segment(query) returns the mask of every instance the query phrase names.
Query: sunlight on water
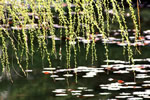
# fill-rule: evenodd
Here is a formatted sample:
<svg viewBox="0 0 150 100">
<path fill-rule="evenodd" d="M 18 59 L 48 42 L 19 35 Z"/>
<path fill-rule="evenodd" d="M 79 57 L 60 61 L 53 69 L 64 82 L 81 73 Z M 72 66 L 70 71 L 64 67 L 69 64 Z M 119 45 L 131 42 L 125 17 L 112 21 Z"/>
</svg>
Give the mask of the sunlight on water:
<svg viewBox="0 0 150 100">
<path fill-rule="evenodd" d="M 149 90 L 146 88 L 149 88 L 150 87 L 149 82 L 150 84 L 150 80 L 148 80 L 150 77 L 148 73 L 149 73 L 148 68 L 150 69 L 150 65 L 148 64 L 140 64 L 130 65 L 128 62 L 119 60 L 106 60 L 103 62 L 111 62 L 111 64 L 107 65 L 101 65 L 101 67 L 100 68 L 96 68 L 84 66 L 78 66 L 77 68 L 65 69 L 58 69 L 44 68 L 45 71 L 43 73 L 47 72 L 50 73 L 50 77 L 53 77 L 56 81 L 60 80 L 59 81 L 69 80 L 65 78 L 70 78 L 76 76 L 75 73 L 75 69 L 77 73 L 77 77 L 81 77 L 86 80 L 89 80 L 95 77 L 95 79 L 98 75 L 101 80 L 101 74 L 106 74 L 105 78 L 109 81 L 108 82 L 103 84 L 104 83 L 99 84 L 99 89 L 97 88 L 99 90 L 105 90 L 105 92 L 99 92 L 99 95 L 104 96 L 108 95 L 106 96 L 112 95 L 112 91 L 122 91 L 116 95 L 114 99 L 121 99 L 123 98 L 129 100 L 140 100 L 142 96 L 144 98 L 149 98 L 150 96 Z M 72 96 L 75 96 L 81 98 L 81 96 L 86 97 L 94 97 L 98 95 L 91 93 L 95 91 L 95 90 L 91 88 L 87 87 L 83 87 L 77 86 L 76 88 L 68 89 L 69 90 L 63 89 L 57 89 L 53 91 L 51 91 L 57 95 L 54 96 L 68 96 L 68 94 L 66 93 L 70 92 Z M 148 62 L 148 58 L 146 59 L 134 59 L 135 62 Z M 122 76 L 125 75 L 127 76 L 125 77 L 120 78 L 116 78 L 112 76 L 113 74 Z M 133 77 L 138 80 L 136 81 L 133 80 L 135 79 L 129 81 L 126 77 Z M 131 76 L 127 74 L 133 74 L 133 70 L 134 71 L 138 73 L 134 75 L 136 76 L 131 75 Z M 142 90 L 140 93 L 139 89 L 144 89 L 145 87 L 145 91 L 142 92 Z M 140 79 L 144 79 L 143 82 L 139 82 Z M 130 90 L 131 88 L 131 91 L 130 92 L 126 92 L 126 90 Z M 107 74 L 108 70 L 111 74 L 110 76 L 108 73 Z M 97 82 L 100 82 L 96 80 L 94 80 Z M 138 96 L 140 97 L 135 97 Z"/>
</svg>

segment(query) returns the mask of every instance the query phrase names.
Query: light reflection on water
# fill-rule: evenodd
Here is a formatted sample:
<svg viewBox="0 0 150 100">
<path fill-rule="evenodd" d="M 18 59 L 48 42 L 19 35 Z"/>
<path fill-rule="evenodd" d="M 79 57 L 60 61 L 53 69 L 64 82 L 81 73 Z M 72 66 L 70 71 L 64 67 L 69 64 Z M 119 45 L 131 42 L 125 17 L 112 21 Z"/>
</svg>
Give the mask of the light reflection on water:
<svg viewBox="0 0 150 100">
<path fill-rule="evenodd" d="M 77 72 L 77 76 L 75 77 L 79 77 L 81 78 L 83 83 L 86 82 L 85 87 L 81 87 L 79 86 L 75 88 L 69 89 L 55 89 L 52 91 L 55 95 L 56 96 L 67 96 L 71 94 L 72 96 L 76 96 L 77 98 L 81 98 L 89 97 L 93 98 L 96 97 L 107 96 L 107 98 L 118 99 L 125 98 L 129 100 L 141 100 L 139 99 L 145 98 L 149 98 L 150 94 L 148 88 L 149 90 L 150 86 L 148 83 L 150 83 L 149 76 L 149 70 L 146 69 L 150 69 L 150 65 L 146 64 L 141 64 L 129 65 L 128 62 L 117 60 L 110 60 L 107 62 L 111 62 L 113 64 L 109 65 L 102 65 L 101 68 L 97 68 L 82 66 L 78 66 L 77 68 L 71 69 L 57 69 L 53 70 L 54 76 L 58 75 L 57 76 L 56 78 L 54 77 L 55 80 L 59 78 L 58 77 L 63 80 L 65 80 L 65 77 L 74 78 L 76 74 L 75 75 L 75 71 Z M 96 84 L 100 86 L 96 88 L 98 91 L 96 94 L 95 89 L 95 88 L 92 89 L 90 85 L 88 85 L 88 81 L 90 84 L 91 82 L 92 77 L 95 83 L 99 83 L 101 84 Z M 148 60 L 144 59 L 134 59 L 135 62 L 145 61 L 148 62 Z M 103 82 L 99 82 L 98 79 L 99 78 L 105 78 L 101 80 L 105 80 Z M 114 96 L 113 91 L 117 91 Z M 132 77 L 132 81 L 131 79 L 127 79 L 131 77 Z M 119 77 L 115 77 L 115 75 L 118 76 L 119 74 Z M 80 83 L 80 80 L 77 81 Z M 92 86 L 92 87 L 96 87 L 97 86 Z M 53 76 L 53 74 L 49 76 Z M 77 84 L 74 85 L 78 85 L 78 82 Z M 134 76 L 129 76 L 132 75 Z"/>
<path fill-rule="evenodd" d="M 123 98 L 129 100 L 139 100 L 144 98 L 149 99 L 150 97 L 150 84 L 149 86 L 150 80 L 150 72 L 149 74 L 150 65 L 148 64 L 140 64 L 130 65 L 124 61 L 114 60 L 110 60 L 111 64 L 109 65 L 103 65 L 99 68 L 93 67 L 79 66 L 76 68 L 65 69 L 57 68 L 43 68 L 43 69 L 40 74 L 39 72 L 39 78 L 37 74 L 36 76 L 37 77 L 36 79 L 34 74 L 33 76 L 34 70 L 25 70 L 30 74 L 28 75 L 34 77 L 31 81 L 35 83 L 30 87 L 36 87 L 34 88 L 33 88 L 35 93 L 39 91 L 36 91 L 39 87 L 40 92 L 44 92 L 41 90 L 45 88 L 45 93 L 48 92 L 49 94 L 45 95 L 54 99 L 64 97 L 73 98 L 73 97 L 77 99 L 90 98 L 93 100 L 102 99 L 121 99 Z M 6 91 L 8 92 L 4 91 L 0 92 L 1 96 L 1 98 L 5 98 L 10 97 L 15 91 L 11 90 L 15 88 L 15 85 L 9 87 L 12 92 L 13 93 Z M 148 62 L 148 60 L 136 59 L 133 60 L 137 62 L 143 61 Z M 22 83 L 21 82 L 21 86 L 32 85 L 29 83 L 24 82 L 26 83 Z M 36 81 L 38 84 L 38 80 L 39 81 L 41 85 L 39 85 L 35 84 Z M 25 92 L 25 98 L 29 94 Z M 19 81 L 18 83 L 14 83 L 14 84 L 19 85 Z M 77 84 L 75 81 L 77 78 Z M 47 83 L 44 82 L 46 81 Z M 26 91 L 28 90 L 23 90 Z M 6 99 L 1 99 L 4 100 Z"/>
</svg>

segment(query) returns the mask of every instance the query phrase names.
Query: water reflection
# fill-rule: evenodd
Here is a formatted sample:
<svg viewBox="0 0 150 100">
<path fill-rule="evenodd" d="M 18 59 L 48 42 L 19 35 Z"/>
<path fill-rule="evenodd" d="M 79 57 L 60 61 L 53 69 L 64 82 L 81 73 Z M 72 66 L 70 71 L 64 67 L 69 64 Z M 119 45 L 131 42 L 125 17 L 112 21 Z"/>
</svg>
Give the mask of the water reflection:
<svg viewBox="0 0 150 100">
<path fill-rule="evenodd" d="M 136 65 L 130 65 L 130 61 L 125 61 L 120 59 L 104 60 L 104 63 L 96 68 L 95 66 L 90 67 L 88 66 L 79 66 L 76 68 L 68 68 L 70 69 L 64 68 L 44 68 L 37 73 L 34 69 L 24 70 L 29 74 L 27 79 L 21 77 L 15 80 L 14 83 L 6 87 L 6 83 L 1 81 L 2 77 L 0 76 L 0 100 L 57 100 L 59 99 L 64 100 L 72 100 L 70 99 L 76 100 L 80 99 L 105 100 L 117 100 L 124 99 L 131 100 L 150 99 L 150 58 L 145 58 L 143 59 L 133 59 Z M 121 30 L 111 30 L 112 33 L 111 36 L 106 39 L 102 39 L 102 34 L 98 33 L 94 34 L 95 35 L 90 35 L 90 38 L 94 38 L 96 42 L 101 41 L 102 43 L 106 43 L 117 47 L 124 46 L 128 45 L 126 41 L 122 42 L 120 35 Z M 130 29 L 129 28 L 128 32 L 132 34 L 129 37 L 130 41 L 132 41 L 131 46 L 135 46 L 148 47 L 150 46 L 150 30 L 143 31 L 143 36 L 139 37 L 136 43 L 134 40 L 135 36 L 134 30 Z M 77 37 L 77 40 L 83 44 L 87 44 L 92 42 L 92 40 L 88 40 L 83 37 Z M 28 23 L 25 27 L 26 30 L 34 28 L 35 29 L 37 28 L 37 24 L 29 25 Z M 58 41 L 62 40 L 58 37 L 54 36 L 47 36 L 48 39 L 54 38 L 54 40 Z M 55 28 L 64 28 L 66 27 L 55 24 L 54 25 Z M 21 27 L 11 27 L 12 30 L 21 30 Z M 76 41 L 71 41 L 70 44 L 73 45 L 77 45 Z M 0 56 L 3 54 L 0 48 Z M 109 61 L 109 65 L 103 64 Z M 44 38 L 44 36 L 39 36 L 39 38 Z M 112 55 L 115 57 L 114 52 L 112 52 Z M 146 57 L 149 55 L 145 52 Z M 110 13 L 114 14 L 110 9 Z M 126 16 L 130 16 L 127 12 Z M 43 22 L 42 24 L 47 24 Z M 9 90 L 7 90 L 8 88 L 9 86 Z"/>
<path fill-rule="evenodd" d="M 147 83 L 150 83 L 149 76 L 149 71 L 150 65 L 146 64 L 140 64 L 130 65 L 128 62 L 119 60 L 110 60 L 106 62 L 110 62 L 113 64 L 107 65 L 102 65 L 101 68 L 97 68 L 82 66 L 78 66 L 77 68 L 71 69 L 56 69 L 52 71 L 56 72 L 55 74 L 59 75 L 60 77 L 60 78 L 65 77 L 70 77 L 70 78 L 74 76 L 75 78 L 75 69 L 77 73 L 77 77 L 82 77 L 81 81 L 84 83 L 84 82 L 88 82 L 89 85 L 84 85 L 88 87 L 78 87 L 67 90 L 68 89 L 55 89 L 53 92 L 55 91 L 56 96 L 68 96 L 70 91 L 72 96 L 77 96 L 75 97 L 80 98 L 82 95 L 82 98 L 87 97 L 100 97 L 106 95 L 108 96 L 107 99 L 111 97 L 113 98 L 111 99 L 118 99 L 125 98 L 129 100 L 137 100 L 141 99 L 141 93 L 145 95 L 142 95 L 143 98 L 149 98 L 150 94 L 149 95 L 146 89 L 150 87 L 150 85 Z M 148 62 L 148 60 L 146 59 L 134 59 L 135 62 L 139 62 L 141 61 Z M 95 83 L 99 83 L 99 89 L 98 86 L 95 90 L 94 86 L 95 87 L 94 85 L 92 89 L 90 89 L 91 85 L 95 84 Z M 112 91 L 117 91 L 116 94 L 117 95 L 113 97 Z M 90 81 L 93 77 L 94 83 L 92 84 Z M 101 80 L 100 82 L 98 78 L 104 79 L 101 83 Z M 138 92 L 141 90 L 145 90 L 147 92 Z M 79 84 L 78 83 L 75 85 L 79 85 L 80 84 L 80 80 L 78 80 Z M 96 94 L 95 91 L 96 89 L 99 93 Z M 118 75 L 121 77 L 114 77 Z M 134 82 L 134 77 L 137 80 L 135 81 Z M 101 92 L 100 91 L 104 90 L 105 91 Z M 60 73 L 63 74 L 60 76 Z M 109 74 L 107 73 L 109 70 Z M 57 90 L 57 94 L 56 92 Z"/>
<path fill-rule="evenodd" d="M 64 98 L 64 99 L 68 98 L 72 98 L 77 99 L 90 98 L 93 100 L 101 99 L 100 100 L 106 99 L 111 100 L 120 99 L 135 100 L 139 100 L 145 98 L 147 99 L 150 98 L 150 84 L 149 86 L 150 81 L 149 79 L 150 75 L 149 73 L 150 65 L 148 64 L 140 64 L 130 65 L 128 62 L 119 60 L 110 60 L 107 62 L 111 62 L 111 64 L 109 65 L 102 65 L 100 68 L 83 66 L 79 66 L 76 68 L 65 69 L 59 68 L 43 68 L 43 70 L 35 76 L 34 74 L 34 70 L 26 70 L 26 72 L 28 72 L 30 76 L 34 77 L 34 79 L 27 82 L 26 81 L 28 80 L 21 80 L 14 83 L 19 85 L 12 85 L 10 91 L 12 92 L 4 91 L 0 92 L 2 100 L 5 100 L 6 96 L 10 99 L 13 95 L 13 97 L 14 98 L 10 100 L 14 100 L 18 97 L 17 95 L 25 95 L 23 96 L 18 96 L 24 100 L 25 100 L 29 97 L 34 98 L 33 94 L 39 96 L 39 98 L 43 98 L 44 94 L 46 96 L 45 99 L 50 98 L 54 99 L 52 100 L 56 100 L 59 98 Z M 146 59 L 134 59 L 135 62 L 142 62 L 140 61 L 148 62 L 148 60 Z M 28 90 L 31 89 L 32 93 Z M 77 83 L 74 81 L 77 79 Z M 16 89 L 18 88 L 19 90 Z"/>
</svg>

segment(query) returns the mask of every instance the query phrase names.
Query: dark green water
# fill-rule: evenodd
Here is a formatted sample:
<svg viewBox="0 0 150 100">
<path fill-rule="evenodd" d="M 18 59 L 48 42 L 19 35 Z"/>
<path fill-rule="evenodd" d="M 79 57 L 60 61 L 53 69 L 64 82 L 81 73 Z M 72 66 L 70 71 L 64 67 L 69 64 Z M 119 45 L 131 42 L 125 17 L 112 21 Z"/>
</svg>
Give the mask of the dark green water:
<svg viewBox="0 0 150 100">
<path fill-rule="evenodd" d="M 135 61 L 136 62 L 135 67 L 131 66 L 127 61 L 127 57 L 122 54 L 123 48 L 114 44 L 109 46 L 109 58 L 114 61 L 110 61 L 110 65 L 108 67 L 103 60 L 105 60 L 103 44 L 97 43 L 96 48 L 97 46 L 97 52 L 98 60 L 92 67 L 90 56 L 87 62 L 84 57 L 82 57 L 85 51 L 81 49 L 82 52 L 78 54 L 78 68 L 74 69 L 74 67 L 70 68 L 70 70 L 64 67 L 65 63 L 59 61 L 59 59 L 57 63 L 57 59 L 54 59 L 55 62 L 53 62 L 56 69 L 43 69 L 41 64 L 37 64 L 28 68 L 32 70 L 32 72 L 29 72 L 28 78 L 18 76 L 14 73 L 12 73 L 14 83 L 3 79 L 0 83 L 0 92 L 1 98 L 7 98 L 6 100 L 57 100 L 57 99 L 62 100 L 68 100 L 72 99 L 75 100 L 79 99 L 99 100 L 103 100 L 113 98 L 119 98 L 120 95 L 125 97 L 125 98 L 140 97 L 132 94 L 135 92 L 149 90 L 150 88 L 149 83 L 144 83 L 144 81 L 150 81 L 149 73 L 150 67 L 150 63 L 147 58 L 148 58 L 150 54 L 150 50 L 149 46 L 140 47 L 142 54 L 135 54 Z M 145 74 L 143 79 L 137 77 L 141 74 Z M 149 86 L 142 86 L 143 84 L 147 84 Z M 132 69 L 132 68 L 135 68 L 135 74 Z M 64 64 L 64 66 L 60 66 L 60 64 Z M 49 65 L 44 64 L 45 67 Z M 75 69 L 77 72 L 77 74 L 75 73 Z M 0 100 L 4 100 L 6 99 L 2 99 Z M 82 43 L 81 46 L 82 48 Z"/>
</svg>

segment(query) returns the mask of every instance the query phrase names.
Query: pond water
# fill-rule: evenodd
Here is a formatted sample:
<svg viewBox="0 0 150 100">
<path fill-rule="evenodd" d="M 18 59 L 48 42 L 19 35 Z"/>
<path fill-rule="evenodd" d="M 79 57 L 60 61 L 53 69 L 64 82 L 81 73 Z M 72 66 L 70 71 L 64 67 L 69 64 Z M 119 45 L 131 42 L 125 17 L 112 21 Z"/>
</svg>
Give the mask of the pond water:
<svg viewBox="0 0 150 100">
<path fill-rule="evenodd" d="M 0 100 L 5 100 L 4 98 L 8 98 L 6 100 L 28 100 L 26 99 L 33 100 L 51 100 L 49 99 L 55 100 L 59 99 L 63 100 L 78 99 L 101 100 L 109 99 L 110 100 L 119 100 L 123 98 L 126 99 L 131 100 L 135 100 L 150 99 L 150 63 L 149 65 L 150 61 L 149 59 L 134 59 L 137 64 L 131 65 L 127 63 L 129 62 L 118 60 L 111 60 L 107 61 L 112 63 L 109 65 L 103 65 L 102 64 L 100 68 L 81 66 L 76 67 L 78 68 L 63 69 L 58 67 L 59 68 L 43 68 L 42 72 L 35 73 L 33 69 L 25 71 L 28 72 L 28 76 L 25 80 L 25 78 L 20 78 L 16 80 L 15 79 L 13 85 L 9 82 L 3 81 L 0 83 L 1 87 L 0 94 L 2 99 Z M 142 62 L 143 62 L 143 64 L 139 64 L 137 63 Z"/>
<path fill-rule="evenodd" d="M 36 65 L 35 63 L 36 68 L 32 67 L 25 71 L 29 74 L 27 78 L 17 75 L 13 75 L 13 83 L 7 80 L 1 80 L 0 76 L 0 100 L 85 100 L 83 99 L 90 100 L 121 100 L 119 99 L 137 100 L 150 99 L 150 40 L 150 26 L 144 25 L 150 22 L 146 15 L 149 11 L 149 9 L 144 10 L 142 9 L 144 13 L 140 12 L 144 15 L 140 17 L 142 17 L 143 21 L 141 24 L 143 28 L 142 35 L 136 43 L 133 41 L 132 45 L 134 50 L 137 44 L 141 53 L 140 55 L 135 53 L 134 57 L 135 65 L 130 64 L 127 60 L 127 55 L 122 55 L 123 51 L 122 46 L 127 46 L 126 42 L 122 43 L 119 34 L 120 30 L 112 30 L 112 35 L 106 41 L 101 38 L 103 34 L 96 34 L 95 37 L 97 53 L 98 61 L 91 66 L 91 59 L 84 60 L 83 53 L 85 56 L 85 50 L 82 51 L 82 47 L 87 43 L 91 42 L 84 39 L 85 38 L 80 37 L 79 41 L 81 46 L 81 52 L 77 60 L 80 66 L 78 66 L 75 68 L 69 68 L 61 67 L 62 62 L 58 60 L 53 60 L 53 62 L 55 67 L 51 68 L 46 67 L 38 69 L 37 67 L 41 67 L 40 60 Z M 105 53 L 104 45 L 102 44 L 104 41 L 107 42 L 110 51 L 109 52 L 110 60 L 105 60 L 104 51 Z M 131 42 L 134 38 L 134 30 L 130 29 L 128 30 L 131 34 L 130 36 Z M 55 40 L 60 42 L 60 39 L 56 37 Z M 56 24 L 55 27 L 63 27 Z M 12 27 L 13 30 L 18 28 Z M 51 38 L 51 35 L 46 38 Z M 71 63 L 72 66 L 75 63 Z M 27 26 L 28 27 L 32 28 L 33 27 Z M 71 44 L 76 44 L 75 42 Z M 64 50 L 66 49 L 61 48 Z M 48 65 L 43 65 L 46 66 Z"/>
<path fill-rule="evenodd" d="M 82 65 L 75 68 L 62 68 L 61 66 L 57 66 L 52 68 L 48 68 L 46 67 L 42 69 L 37 69 L 33 67 L 25 71 L 28 73 L 28 77 L 26 78 L 16 75 L 18 77 L 13 79 L 13 83 L 4 79 L 0 83 L 0 96 L 1 100 L 59 100 L 69 100 L 71 99 L 76 100 L 81 99 L 96 100 L 118 100 L 122 99 L 135 100 L 150 99 L 150 69 L 149 42 L 147 43 L 150 39 L 146 37 L 150 32 L 149 30 L 142 32 L 146 35 L 138 42 L 141 50 L 142 55 L 138 54 L 134 56 L 135 65 L 130 64 L 126 59 L 127 58 L 119 55 L 122 54 L 122 47 L 120 47 L 124 45 L 119 45 L 119 40 L 114 37 L 110 37 L 108 41 L 110 52 L 110 60 L 104 60 L 92 66 L 83 66 L 87 62 L 79 63 Z M 96 45 L 97 48 L 101 50 L 103 46 L 99 41 Z M 98 54 L 98 58 L 101 58 L 103 52 L 99 50 Z M 97 38 L 101 36 L 100 34 L 97 34 Z M 82 40 L 82 45 L 85 42 Z M 82 55 L 80 55 L 80 56 L 82 60 Z M 147 45 L 143 44 L 146 42 L 146 44 Z M 105 63 L 109 63 L 108 65 Z"/>
</svg>

